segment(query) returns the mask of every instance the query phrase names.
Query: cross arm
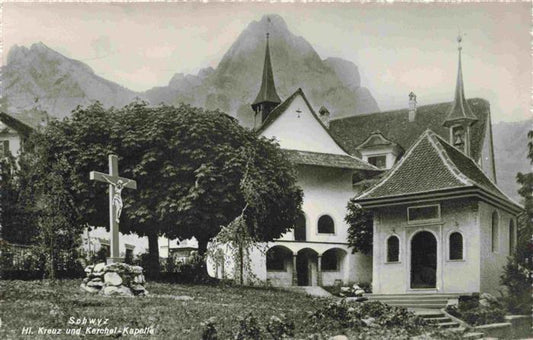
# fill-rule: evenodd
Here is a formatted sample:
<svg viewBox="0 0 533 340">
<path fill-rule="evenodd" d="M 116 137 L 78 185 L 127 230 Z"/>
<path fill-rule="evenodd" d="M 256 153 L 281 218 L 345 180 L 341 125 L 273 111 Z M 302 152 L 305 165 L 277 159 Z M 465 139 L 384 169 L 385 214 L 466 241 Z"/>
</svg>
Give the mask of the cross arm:
<svg viewBox="0 0 533 340">
<path fill-rule="evenodd" d="M 137 184 L 135 180 L 133 180 L 117 176 L 112 176 L 108 174 L 96 171 L 91 171 L 90 174 L 90 180 L 93 180 L 110 184 L 116 184 L 118 180 L 122 180 L 125 184 L 124 187 L 131 189 L 137 189 Z"/>
</svg>

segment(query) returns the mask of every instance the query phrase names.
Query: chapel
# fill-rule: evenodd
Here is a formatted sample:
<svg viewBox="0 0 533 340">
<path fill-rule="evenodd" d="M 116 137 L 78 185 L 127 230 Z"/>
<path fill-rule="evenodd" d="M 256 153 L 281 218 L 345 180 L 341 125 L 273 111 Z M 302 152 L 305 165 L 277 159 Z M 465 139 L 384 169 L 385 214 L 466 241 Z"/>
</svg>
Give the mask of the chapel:
<svg viewBox="0 0 533 340">
<path fill-rule="evenodd" d="M 251 105 L 254 113 L 254 128 L 259 135 L 277 140 L 282 150 L 297 168 L 298 182 L 304 193 L 302 213 L 293 229 L 277 240 L 266 245 L 266 253 L 254 251 L 251 258 L 254 277 L 275 286 L 326 286 L 357 283 L 371 283 L 374 294 L 497 292 L 501 271 L 516 244 L 516 218 L 522 208 L 505 195 L 496 185 L 496 178 L 489 101 L 482 99 L 466 99 L 461 64 L 461 40 L 459 36 L 457 80 L 452 102 L 417 106 L 416 95 L 411 91 L 406 109 L 332 119 L 327 108 L 321 107 L 316 113 L 301 88 L 282 101 L 276 90 L 267 34 L 263 73 L 259 93 Z M 355 197 L 360 206 L 373 213 L 373 254 L 353 253 L 347 242 L 348 226 L 344 220 L 348 201 Z M 222 277 L 232 271 L 217 265 L 212 275 Z"/>
</svg>

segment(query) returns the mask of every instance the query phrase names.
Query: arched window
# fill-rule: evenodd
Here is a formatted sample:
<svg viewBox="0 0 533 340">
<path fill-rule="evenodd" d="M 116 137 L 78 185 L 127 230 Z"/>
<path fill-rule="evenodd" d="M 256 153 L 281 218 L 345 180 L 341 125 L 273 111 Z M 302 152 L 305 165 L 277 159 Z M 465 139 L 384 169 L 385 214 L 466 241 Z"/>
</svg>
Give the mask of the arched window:
<svg viewBox="0 0 533 340">
<path fill-rule="evenodd" d="M 279 246 L 275 246 L 267 251 L 266 256 L 266 263 L 267 271 L 286 271 L 287 267 L 287 262 L 291 260 L 292 256 L 291 252 L 287 248 Z"/>
<path fill-rule="evenodd" d="M 318 223 L 318 233 L 321 233 L 332 234 L 335 232 L 334 227 L 334 222 L 332 218 L 328 215 L 324 215 L 319 218 Z"/>
<path fill-rule="evenodd" d="M 515 241 L 516 243 L 515 234 L 515 227 L 513 219 L 510 219 L 509 226 L 509 255 L 512 255 L 515 249 Z"/>
<path fill-rule="evenodd" d="M 294 229 L 294 237 L 295 241 L 305 241 L 306 239 L 306 221 L 305 216 L 301 214 L 296 221 Z"/>
<path fill-rule="evenodd" d="M 321 267 L 322 271 L 338 271 L 339 269 L 339 263 L 337 253 L 335 250 L 328 250 L 322 255 L 321 262 Z"/>
<path fill-rule="evenodd" d="M 498 252 L 499 248 L 499 216 L 497 212 L 496 211 L 492 213 L 491 232 L 491 242 L 492 252 Z"/>
<path fill-rule="evenodd" d="M 449 239 L 449 259 L 452 260 L 462 260 L 463 258 L 463 237 L 461 233 L 457 232 L 454 232 L 450 234 Z"/>
<path fill-rule="evenodd" d="M 387 240 L 387 262 L 398 262 L 399 260 L 399 240 L 397 236 L 390 236 Z"/>
</svg>

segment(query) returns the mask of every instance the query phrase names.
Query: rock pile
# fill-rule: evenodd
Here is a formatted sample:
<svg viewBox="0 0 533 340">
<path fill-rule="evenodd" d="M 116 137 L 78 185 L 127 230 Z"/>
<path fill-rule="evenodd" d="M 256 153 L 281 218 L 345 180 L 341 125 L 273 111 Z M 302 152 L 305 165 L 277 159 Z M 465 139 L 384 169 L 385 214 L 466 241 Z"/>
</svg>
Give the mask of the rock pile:
<svg viewBox="0 0 533 340">
<path fill-rule="evenodd" d="M 134 266 L 123 263 L 114 263 L 107 265 L 104 263 L 99 263 L 95 265 L 90 265 L 85 268 L 86 277 L 80 286 L 82 290 L 93 294 L 98 293 L 102 295 L 140 296 L 149 294 L 144 287 L 145 279 L 143 273 L 143 268 L 139 266 Z"/>
</svg>

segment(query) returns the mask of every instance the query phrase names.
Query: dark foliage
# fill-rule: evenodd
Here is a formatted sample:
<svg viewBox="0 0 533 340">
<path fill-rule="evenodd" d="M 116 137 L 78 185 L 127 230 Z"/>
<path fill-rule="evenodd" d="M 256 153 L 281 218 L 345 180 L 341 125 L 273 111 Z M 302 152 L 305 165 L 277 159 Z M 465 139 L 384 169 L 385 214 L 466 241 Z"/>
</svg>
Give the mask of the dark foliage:
<svg viewBox="0 0 533 340">
<path fill-rule="evenodd" d="M 504 297 L 504 301 L 509 312 L 516 314 L 529 314 L 531 311 L 531 307 L 533 302 L 531 289 L 533 282 L 531 275 L 527 268 L 520 264 L 517 258 L 509 258 L 508 263 L 507 263 L 501 276 L 501 284 L 507 288 L 507 293 Z"/>
<path fill-rule="evenodd" d="M 348 243 L 351 248 L 353 253 L 360 252 L 367 255 L 372 253 L 373 225 L 373 217 L 371 212 L 367 211 L 358 204 L 357 204 L 352 197 L 347 206 L 348 214 L 346 215 L 345 220 L 349 225 L 348 234 Z"/>
</svg>

